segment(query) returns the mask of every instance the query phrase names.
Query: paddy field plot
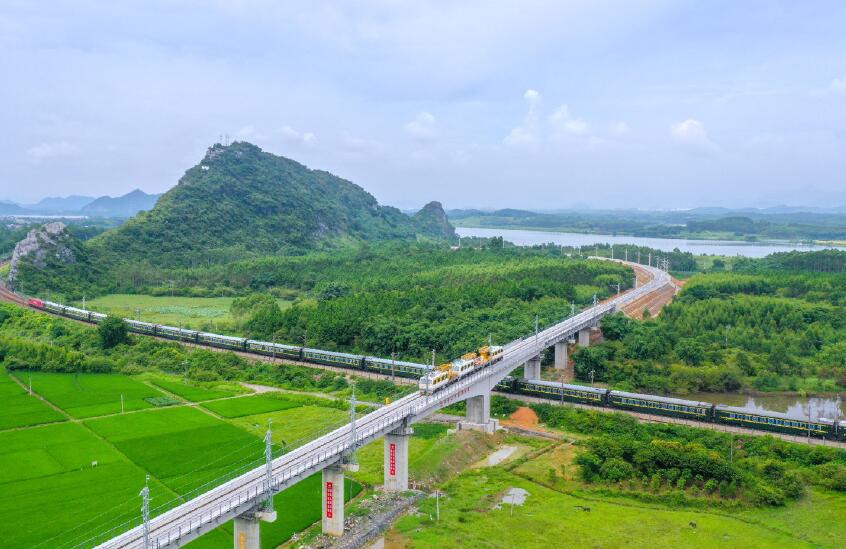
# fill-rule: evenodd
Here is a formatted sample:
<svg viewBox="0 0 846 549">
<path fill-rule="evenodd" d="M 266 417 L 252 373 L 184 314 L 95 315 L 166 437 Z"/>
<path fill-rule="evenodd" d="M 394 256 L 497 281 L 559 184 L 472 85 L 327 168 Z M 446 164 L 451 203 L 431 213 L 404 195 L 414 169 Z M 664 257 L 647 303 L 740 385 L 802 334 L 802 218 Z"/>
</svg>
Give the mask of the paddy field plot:
<svg viewBox="0 0 846 549">
<path fill-rule="evenodd" d="M 63 415 L 36 397 L 31 395 L 11 378 L 4 370 L 0 370 L 0 430 L 61 421 L 66 420 Z"/>
<path fill-rule="evenodd" d="M 234 418 L 287 409 L 297 408 L 303 406 L 303 400 L 294 396 L 279 394 L 265 394 L 259 395 L 227 399 L 204 403 L 202 406 L 225 418 Z"/>
<path fill-rule="evenodd" d="M 263 436 L 267 429 L 268 421 L 272 422 L 272 435 L 274 443 L 281 446 L 296 447 L 349 421 L 349 413 L 342 410 L 316 405 L 306 405 L 267 413 L 244 416 L 232 419 L 231 422 L 258 436 Z"/>
<path fill-rule="evenodd" d="M 4 547 L 39 547 L 50 548 L 70 546 L 72 541 L 81 542 L 91 536 L 138 517 L 138 494 L 145 482 L 145 472 L 79 424 L 67 422 L 0 433 L 0 526 L 0 538 Z M 155 501 L 170 499 L 169 491 L 153 479 L 150 490 Z"/>
<path fill-rule="evenodd" d="M 262 439 L 190 406 L 145 411 L 141 413 L 112 416 L 87 420 L 86 425 L 112 444 L 132 461 L 158 479 L 177 494 L 184 495 L 210 484 L 220 484 L 226 476 L 245 471 L 264 462 L 264 444 Z"/>
<path fill-rule="evenodd" d="M 164 393 L 130 377 L 119 374 L 74 374 L 35 372 L 16 372 L 15 375 L 23 382 L 28 384 L 31 375 L 33 390 L 76 419 L 104 415 L 121 413 L 121 399 L 123 399 L 123 410 L 128 412 L 154 406 L 145 399 L 151 399 L 165 397 Z"/>
<path fill-rule="evenodd" d="M 189 383 L 179 379 L 162 379 L 157 377 L 150 380 L 152 384 L 191 402 L 199 402 L 233 396 L 244 393 L 249 392 L 248 389 L 237 387 L 233 384 L 209 384 Z"/>
</svg>

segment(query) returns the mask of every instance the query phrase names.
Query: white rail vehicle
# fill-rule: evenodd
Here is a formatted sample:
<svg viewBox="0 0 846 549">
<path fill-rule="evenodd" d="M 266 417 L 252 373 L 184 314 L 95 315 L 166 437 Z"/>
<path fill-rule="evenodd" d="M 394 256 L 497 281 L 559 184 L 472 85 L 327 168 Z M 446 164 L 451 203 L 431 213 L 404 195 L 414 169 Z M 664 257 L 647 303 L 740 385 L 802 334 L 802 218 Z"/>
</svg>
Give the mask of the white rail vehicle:
<svg viewBox="0 0 846 549">
<path fill-rule="evenodd" d="M 469 353 L 448 363 L 443 364 L 422 376 L 419 383 L 419 389 L 428 394 L 433 393 L 453 380 L 464 376 L 471 372 L 490 365 L 496 362 L 502 358 L 504 347 L 500 346 L 487 346 L 481 348 L 478 353 Z"/>
</svg>

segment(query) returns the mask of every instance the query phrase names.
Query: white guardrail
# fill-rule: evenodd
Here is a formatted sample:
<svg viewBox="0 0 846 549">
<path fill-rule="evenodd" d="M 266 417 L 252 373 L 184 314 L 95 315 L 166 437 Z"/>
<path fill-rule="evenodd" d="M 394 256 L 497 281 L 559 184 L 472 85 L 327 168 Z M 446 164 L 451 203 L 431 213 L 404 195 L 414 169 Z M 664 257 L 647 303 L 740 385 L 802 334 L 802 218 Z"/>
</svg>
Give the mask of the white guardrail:
<svg viewBox="0 0 846 549">
<path fill-rule="evenodd" d="M 505 344 L 502 359 L 494 365 L 460 378 L 433 394 L 413 393 L 366 415 L 356 421 L 355 445 L 350 438 L 351 425 L 345 425 L 272 461 L 272 490 L 276 492 L 289 486 L 309 475 L 337 462 L 354 447 L 359 447 L 395 429 L 404 423 L 428 415 L 458 399 L 485 379 L 491 387 L 512 370 L 538 354 L 544 349 L 580 330 L 593 325 L 604 316 L 670 283 L 669 274 L 654 267 L 641 266 L 652 274 L 652 280 L 642 286 L 615 297 L 535 334 Z M 150 547 L 156 548 L 179 545 L 252 508 L 267 497 L 266 468 L 262 465 L 152 519 L 149 523 Z M 97 546 L 104 549 L 125 548 L 144 548 L 143 524 Z"/>
</svg>

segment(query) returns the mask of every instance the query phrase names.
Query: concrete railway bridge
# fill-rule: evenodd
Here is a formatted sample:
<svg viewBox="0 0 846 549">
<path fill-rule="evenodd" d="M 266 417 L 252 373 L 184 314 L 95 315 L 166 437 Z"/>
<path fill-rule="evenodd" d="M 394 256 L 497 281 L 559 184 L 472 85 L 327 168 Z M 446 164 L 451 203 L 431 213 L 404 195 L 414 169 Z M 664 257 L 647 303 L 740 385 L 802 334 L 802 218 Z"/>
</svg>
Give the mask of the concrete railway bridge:
<svg viewBox="0 0 846 549">
<path fill-rule="evenodd" d="M 260 520 L 276 520 L 276 514 L 267 504 L 275 494 L 318 472 L 322 472 L 322 529 L 325 534 L 340 536 L 344 531 L 344 472 L 357 467 L 352 458 L 356 449 L 380 438 L 384 438 L 384 488 L 388 491 L 408 490 L 408 465 L 409 441 L 413 424 L 452 404 L 467 401 L 467 417 L 460 427 L 494 432 L 498 423 L 490 417 L 491 390 L 515 369 L 523 365 L 526 379 L 540 379 L 540 356 L 548 347 L 555 347 L 555 368 L 564 368 L 566 364 L 567 341 L 576 337 L 580 345 L 588 345 L 590 333 L 603 317 L 671 284 L 670 276 L 659 268 L 638 266 L 649 271 L 652 279 L 640 287 L 618 295 L 537 333 L 507 344 L 498 362 L 459 378 L 432 394 L 416 392 L 367 414 L 284 455 L 214 488 L 99 545 L 100 548 L 171 548 L 181 546 L 230 520 L 235 520 L 234 546 L 239 549 L 258 549 L 260 545 Z"/>
</svg>

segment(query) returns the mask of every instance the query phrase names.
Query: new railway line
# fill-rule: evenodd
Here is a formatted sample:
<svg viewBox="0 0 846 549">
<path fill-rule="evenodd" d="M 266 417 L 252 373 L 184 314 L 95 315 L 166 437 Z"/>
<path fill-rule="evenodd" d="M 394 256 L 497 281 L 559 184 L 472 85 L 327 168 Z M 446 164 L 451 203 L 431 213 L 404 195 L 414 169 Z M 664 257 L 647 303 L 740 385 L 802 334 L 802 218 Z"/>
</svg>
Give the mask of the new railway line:
<svg viewBox="0 0 846 549">
<path fill-rule="evenodd" d="M 256 508 L 257 503 L 310 475 L 340 462 L 358 447 L 428 416 L 446 406 L 465 400 L 480 398 L 496 389 L 540 393 L 544 396 L 602 407 L 636 408 L 659 415 L 679 414 L 705 421 L 750 421 L 750 415 L 717 412 L 715 406 L 683 400 L 532 380 L 519 380 L 509 376 L 515 368 L 537 358 L 544 350 L 596 325 L 602 317 L 625 308 L 671 284 L 669 274 L 650 266 L 651 280 L 637 288 L 611 298 L 532 335 L 508 343 L 494 356 L 460 373 L 434 388 L 421 382 L 421 390 L 406 396 L 273 460 L 268 469 L 258 467 L 170 510 L 99 545 L 105 548 L 179 546 L 232 518 Z M 132 330 L 139 333 L 244 352 L 291 358 L 355 370 L 373 370 L 411 378 L 432 373 L 432 366 L 245 339 L 132 321 L 127 321 Z M 106 315 L 31 298 L 24 301 L 30 307 L 97 324 Z M 837 436 L 839 423 L 816 424 L 796 422 L 796 427 L 805 429 L 809 436 Z M 775 430 L 779 415 L 769 415 L 759 427 Z"/>
</svg>

